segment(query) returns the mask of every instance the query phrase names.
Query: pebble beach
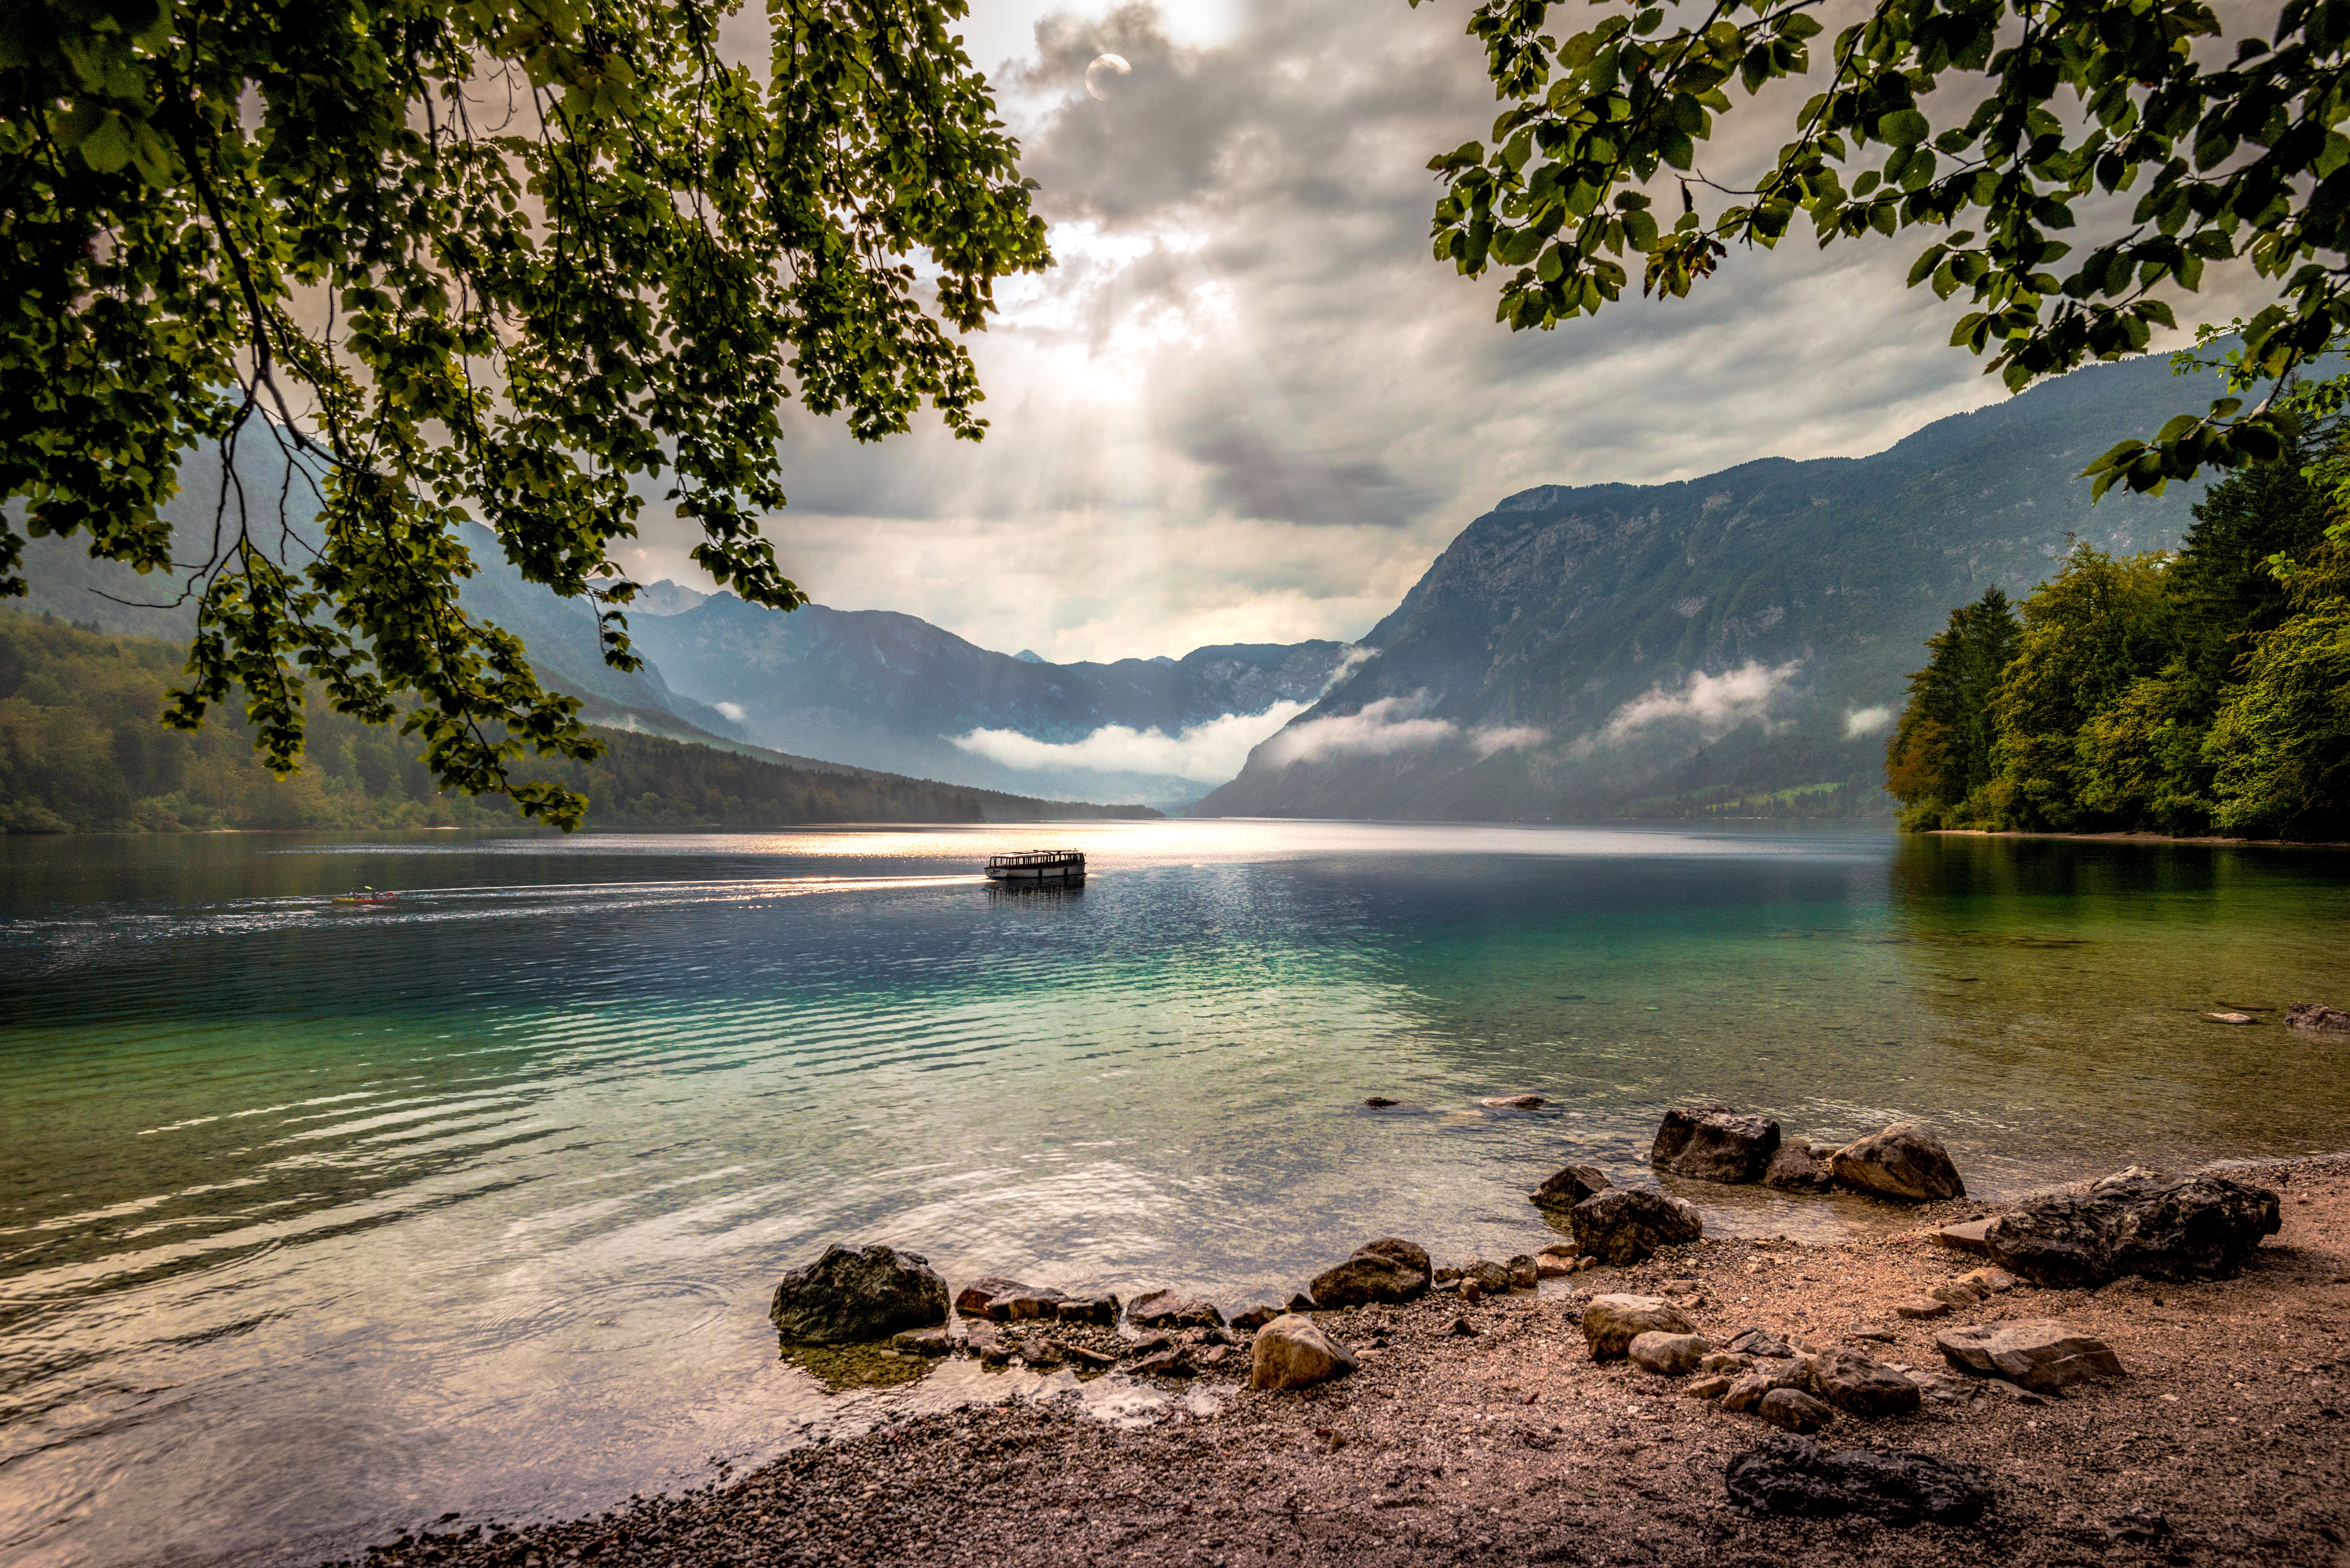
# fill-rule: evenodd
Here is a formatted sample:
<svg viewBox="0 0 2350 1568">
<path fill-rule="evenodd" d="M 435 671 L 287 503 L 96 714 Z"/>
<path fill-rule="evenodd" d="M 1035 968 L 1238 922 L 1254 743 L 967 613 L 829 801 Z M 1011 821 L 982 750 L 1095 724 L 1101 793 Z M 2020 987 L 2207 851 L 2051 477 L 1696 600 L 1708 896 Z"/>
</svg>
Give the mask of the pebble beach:
<svg viewBox="0 0 2350 1568">
<path fill-rule="evenodd" d="M 1313 1325 L 1356 1359 L 1353 1371 L 1305 1388 L 1251 1390 L 1246 1334 L 1198 1326 L 1164 1334 L 1188 1376 L 1139 1377 L 1183 1393 L 1141 1424 L 1101 1421 L 1066 1391 L 899 1420 L 679 1495 L 637 1499 L 595 1517 L 520 1525 L 456 1519 L 369 1549 L 363 1568 L 484 1564 L 1159 1563 L 1699 1563 L 2350 1564 L 2350 1156 L 2223 1169 L 2280 1195 L 2281 1224 L 2230 1278 L 2186 1282 L 2125 1277 L 2092 1289 L 2048 1289 L 2015 1280 L 1979 1294 L 1983 1259 L 1950 1247 L 1937 1232 L 2002 1211 L 1964 1198 L 1917 1207 L 1904 1228 L 1825 1246 L 1772 1238 L 1709 1238 L 1663 1249 L 1641 1262 L 1563 1271 L 1531 1288 L 1465 1292 L 1456 1280 L 1410 1302 L 1310 1313 Z M 1846 1354 L 1914 1381 L 1923 1395 L 1913 1411 L 1865 1417 L 1837 1408 L 1808 1438 L 1795 1438 L 1705 1384 L 1596 1353 L 1584 1326 L 1596 1303 L 1627 1296 L 1669 1303 L 1709 1345 L 1778 1342 L 1813 1365 Z M 1981 1506 L 1958 1523 L 1855 1509 L 1819 1517 L 1759 1511 L 1725 1482 L 1745 1455 L 1809 1442 L 1821 1453 L 1909 1454 L 1981 1480 Z M 2120 1370 L 2037 1391 L 1958 1365 L 1938 1339 L 1952 1330 L 2054 1321 L 2108 1347 Z M 1017 1365 L 1024 1329 L 983 1324 L 960 1353 Z M 1055 1339 L 1071 1369 L 1091 1376 L 1081 1331 Z M 1963 1304 L 1923 1316 L 1938 1288 Z"/>
</svg>

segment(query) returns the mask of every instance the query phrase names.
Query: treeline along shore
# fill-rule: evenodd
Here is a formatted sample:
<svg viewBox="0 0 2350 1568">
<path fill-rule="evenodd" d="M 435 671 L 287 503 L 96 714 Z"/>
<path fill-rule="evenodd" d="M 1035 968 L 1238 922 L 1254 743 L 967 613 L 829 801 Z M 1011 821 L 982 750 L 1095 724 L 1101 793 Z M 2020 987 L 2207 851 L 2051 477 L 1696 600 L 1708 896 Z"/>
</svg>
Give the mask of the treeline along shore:
<svg viewBox="0 0 2350 1568">
<path fill-rule="evenodd" d="M 1918 672 L 1887 747 L 1887 788 L 1903 804 L 1902 826 L 1914 831 L 2127 832 L 2329 841 L 2350 839 L 2350 450 L 2341 431 L 2329 425 L 2278 462 L 2253 466 L 2211 487 L 2178 549 L 2116 558 L 2083 544 L 2017 606 L 1997 587 L 1953 612 Z"/>
<path fill-rule="evenodd" d="M 515 810 L 499 796 L 479 799 L 439 791 L 413 738 L 333 712 L 313 691 L 304 711 L 309 735 L 301 771 L 280 780 L 253 753 L 251 730 L 234 703 L 217 707 L 200 732 L 169 730 L 159 722 L 166 690 L 180 679 L 185 649 L 162 639 L 106 634 L 48 617 L 0 611 L 0 833 L 28 834 L 262 829 L 491 827 L 517 825 Z M 588 794 L 589 828 L 747 828 L 822 823 L 972 823 L 1079 817 L 1157 818 L 1157 810 L 1044 800 L 858 770 L 793 766 L 693 742 L 597 726 L 605 753 L 593 763 L 526 756 L 519 770 Z"/>
</svg>

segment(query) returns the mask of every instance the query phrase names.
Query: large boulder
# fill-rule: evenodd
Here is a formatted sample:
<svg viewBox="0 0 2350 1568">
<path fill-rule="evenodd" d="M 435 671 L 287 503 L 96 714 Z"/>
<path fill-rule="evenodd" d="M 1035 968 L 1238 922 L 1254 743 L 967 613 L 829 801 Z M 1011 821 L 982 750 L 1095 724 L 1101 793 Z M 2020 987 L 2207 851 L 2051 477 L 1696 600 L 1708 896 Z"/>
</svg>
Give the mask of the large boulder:
<svg viewBox="0 0 2350 1568">
<path fill-rule="evenodd" d="M 1835 1182 L 1871 1196 L 1904 1202 L 1925 1202 L 1964 1197 L 1965 1189 L 1945 1147 L 1928 1130 L 1916 1123 L 1899 1122 L 1844 1147 L 1830 1156 Z"/>
<path fill-rule="evenodd" d="M 1659 1248 L 1698 1241 L 1702 1233 L 1702 1223 L 1695 1209 L 1687 1202 L 1642 1189 L 1610 1189 L 1583 1201 L 1569 1211 L 1568 1218 L 1580 1251 L 1607 1264 L 1620 1266 L 1639 1262 Z"/>
<path fill-rule="evenodd" d="M 1729 1461 L 1724 1478 L 1731 1502 L 1755 1513 L 1825 1517 L 1858 1512 L 1900 1526 L 1925 1521 L 1945 1524 L 1967 1524 L 1978 1519 L 1993 1500 L 1989 1478 L 1981 1470 L 1921 1453 L 1828 1450 L 1808 1438 L 1776 1433 Z"/>
<path fill-rule="evenodd" d="M 1565 1168 L 1545 1180 L 1530 1197 L 1530 1202 L 1545 1210 L 1563 1213 L 1613 1185 L 1606 1174 L 1595 1166 L 1575 1165 Z"/>
<path fill-rule="evenodd" d="M 1427 1252 L 1415 1244 L 1394 1237 L 1367 1243 L 1346 1261 L 1316 1276 L 1308 1287 L 1315 1307 L 1328 1309 L 1359 1306 L 1375 1303 L 1399 1303 L 1409 1301 L 1428 1292 L 1433 1274 Z"/>
<path fill-rule="evenodd" d="M 1815 1152 L 1805 1139 L 1783 1139 L 1765 1168 L 1761 1179 L 1764 1187 L 1778 1190 L 1804 1193 L 1827 1193 L 1834 1188 L 1833 1158 L 1825 1152 Z"/>
<path fill-rule="evenodd" d="M 1971 1373 L 2002 1377 L 2032 1390 L 2046 1392 L 2088 1378 L 2125 1376 L 2123 1365 L 2105 1342 L 2055 1320 L 1997 1322 L 1944 1331 L 1936 1336 L 1936 1345 L 1952 1366 Z"/>
<path fill-rule="evenodd" d="M 1761 1179 L 1781 1143 L 1779 1124 L 1759 1116 L 1739 1115 L 1711 1105 L 1668 1108 L 1652 1145 L 1651 1162 L 1659 1168 L 1684 1177 L 1726 1183 L 1748 1183 Z"/>
<path fill-rule="evenodd" d="M 1258 1330 L 1253 1342 L 1250 1387 L 1256 1389 L 1287 1389 L 1311 1386 L 1351 1372 L 1357 1365 L 1357 1358 L 1343 1345 L 1329 1338 L 1311 1318 L 1297 1314 L 1283 1314 Z"/>
<path fill-rule="evenodd" d="M 1921 1407 L 1922 1391 L 1912 1379 L 1855 1348 L 1842 1347 L 1827 1350 L 1814 1358 L 1811 1370 L 1813 1386 L 1821 1397 L 1837 1408 L 1868 1418 L 1914 1413 Z"/>
<path fill-rule="evenodd" d="M 1610 1294 L 1596 1297 L 1585 1307 L 1580 1323 L 1593 1360 L 1606 1360 L 1626 1356 L 1633 1340 L 1643 1334 L 1693 1334 L 1696 1327 L 1681 1311 L 1662 1298 L 1627 1294 Z"/>
<path fill-rule="evenodd" d="M 944 1324 L 950 1312 L 947 1284 L 922 1257 L 879 1245 L 851 1248 L 836 1244 L 827 1248 L 816 1262 L 785 1274 L 775 1291 L 770 1314 L 781 1339 L 792 1343 L 834 1345 L 880 1341 L 901 1331 Z"/>
<path fill-rule="evenodd" d="M 2009 1272 L 2038 1285 L 2056 1287 L 2090 1286 L 2128 1274 L 2169 1280 L 2217 1279 L 2235 1273 L 2264 1236 L 2277 1232 L 2282 1220 L 2279 1195 L 2269 1189 L 2207 1173 L 2170 1181 L 2135 1168 L 2105 1178 L 2086 1189 L 2021 1199 L 1988 1227 L 1983 1237 L 1991 1258 Z"/>
</svg>

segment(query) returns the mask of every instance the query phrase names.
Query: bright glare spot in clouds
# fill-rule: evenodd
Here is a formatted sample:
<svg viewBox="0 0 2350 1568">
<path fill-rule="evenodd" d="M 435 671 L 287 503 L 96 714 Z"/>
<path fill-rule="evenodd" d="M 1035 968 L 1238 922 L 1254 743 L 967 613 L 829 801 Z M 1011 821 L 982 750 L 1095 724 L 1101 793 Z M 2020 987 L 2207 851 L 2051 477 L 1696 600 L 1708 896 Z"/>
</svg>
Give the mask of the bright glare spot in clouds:
<svg viewBox="0 0 2350 1568">
<path fill-rule="evenodd" d="M 1259 715 L 1229 714 L 1184 729 L 1177 735 L 1118 725 L 1105 726 L 1076 742 L 1047 742 L 1008 730 L 978 729 L 951 741 L 959 749 L 1022 771 L 1067 768 L 1173 776 L 1198 783 L 1221 784 L 1237 775 L 1252 748 L 1310 706 L 1303 701 L 1281 701 Z"/>
<path fill-rule="evenodd" d="M 1107 101 L 1116 89 L 1119 78 L 1130 75 L 1132 67 L 1127 60 L 1116 54 L 1105 53 L 1092 61 L 1086 70 L 1084 80 L 1087 92 L 1097 100 Z"/>
<path fill-rule="evenodd" d="M 1691 720 L 1709 734 L 1723 732 L 1743 722 L 1762 717 L 1778 693 L 1794 680 L 1802 663 L 1798 659 L 1770 668 L 1752 660 L 1719 676 L 1693 673 L 1679 691 L 1669 693 L 1659 687 L 1619 708 L 1604 730 L 1607 740 L 1620 741 L 1647 726 L 1671 720 Z"/>
<path fill-rule="evenodd" d="M 1847 738 L 1856 738 L 1879 732 L 1888 726 L 1894 716 L 1893 710 L 1882 705 L 1864 708 L 1848 712 L 1846 721 L 1846 734 Z"/>
</svg>

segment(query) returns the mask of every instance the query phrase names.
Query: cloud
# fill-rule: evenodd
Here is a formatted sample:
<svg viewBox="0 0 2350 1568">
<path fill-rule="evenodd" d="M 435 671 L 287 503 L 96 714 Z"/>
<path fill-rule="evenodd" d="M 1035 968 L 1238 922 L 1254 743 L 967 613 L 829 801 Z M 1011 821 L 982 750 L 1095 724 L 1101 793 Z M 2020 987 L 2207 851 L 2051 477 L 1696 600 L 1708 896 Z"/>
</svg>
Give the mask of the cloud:
<svg viewBox="0 0 2350 1568">
<path fill-rule="evenodd" d="M 1542 744 L 1550 737 L 1547 731 L 1531 726 L 1484 728 L 1471 734 L 1471 743 L 1482 758 L 1507 751 L 1530 749 Z"/>
<path fill-rule="evenodd" d="M 739 704 L 730 701 L 719 701 L 713 705 L 719 712 L 729 720 L 739 723 L 746 719 L 746 711 Z"/>
<path fill-rule="evenodd" d="M 1265 743 L 1262 753 L 1264 763 L 1275 767 L 1345 754 L 1381 755 L 1434 745 L 1460 735 L 1460 726 L 1448 720 L 1418 716 L 1430 701 L 1425 691 L 1405 697 L 1389 697 L 1368 703 L 1356 712 L 1306 721 L 1284 730 Z"/>
<path fill-rule="evenodd" d="M 1461 6 L 1345 0 L 1198 0 L 1152 5 L 984 0 L 964 29 L 1015 133 L 1060 265 L 1001 285 L 1002 316 L 968 342 L 987 394 L 985 442 L 954 441 L 926 414 L 910 434 L 860 446 L 834 421 L 786 415 L 787 510 L 766 522 L 784 566 L 819 603 L 917 614 L 986 647 L 1031 647 L 1053 660 L 1175 654 L 1209 642 L 1357 639 L 1397 603 L 1453 535 L 1504 495 L 1544 483 L 1648 483 L 1696 476 L 1759 458 L 1866 454 L 1929 421 L 2002 397 L 1977 358 L 1946 345 L 1963 302 L 1902 286 L 1923 236 L 1735 250 L 1684 300 L 1627 299 L 1552 332 L 1510 332 L 1492 320 L 1497 279 L 1466 280 L 1429 255 L 1432 154 L 1492 132 L 1493 90 Z M 1769 166 L 1818 74 L 1738 102 L 1704 157 L 1709 178 L 1736 187 Z M 709 586 L 683 554 L 695 536 L 652 509 L 622 558 L 639 576 Z M 1133 65 L 1103 101 L 1084 91 L 1084 67 L 1106 51 Z M 2238 298 L 2220 291 L 2197 307 L 2223 319 Z"/>
<path fill-rule="evenodd" d="M 1046 742 L 1011 730 L 977 729 L 950 740 L 957 748 L 1018 770 L 1076 769 L 1173 776 L 1198 783 L 1221 784 L 1237 776 L 1251 750 L 1309 706 L 1302 701 L 1280 701 L 1260 714 L 1229 714 L 1184 729 L 1178 735 L 1119 725 L 1104 726 L 1077 742 Z"/>
<path fill-rule="evenodd" d="M 1659 687 L 1619 708 L 1603 729 L 1604 739 L 1619 742 L 1648 726 L 1677 720 L 1693 721 L 1704 732 L 1716 735 L 1749 720 L 1762 718 L 1775 697 L 1796 677 L 1802 660 L 1768 667 L 1751 659 L 1734 670 L 1720 675 L 1694 672 L 1678 691 L 1669 692 Z"/>
<path fill-rule="evenodd" d="M 1879 705 L 1851 711 L 1846 714 L 1845 732 L 1846 738 L 1856 738 L 1880 732 L 1889 725 L 1895 715 L 1889 707 Z"/>
</svg>

